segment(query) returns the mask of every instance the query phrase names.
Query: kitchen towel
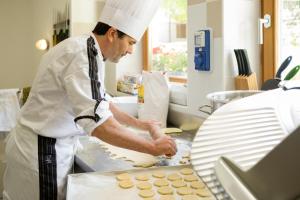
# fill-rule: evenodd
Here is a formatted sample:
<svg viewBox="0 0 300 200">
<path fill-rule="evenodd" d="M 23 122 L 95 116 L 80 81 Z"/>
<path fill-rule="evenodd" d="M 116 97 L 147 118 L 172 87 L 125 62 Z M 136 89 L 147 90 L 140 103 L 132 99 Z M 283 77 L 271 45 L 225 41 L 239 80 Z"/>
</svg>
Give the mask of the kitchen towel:
<svg viewBox="0 0 300 200">
<path fill-rule="evenodd" d="M 0 133 L 10 131 L 16 124 L 17 119 L 20 109 L 19 100 L 18 102 L 17 92 L 20 90 L 18 89 L 0 89 Z"/>
</svg>

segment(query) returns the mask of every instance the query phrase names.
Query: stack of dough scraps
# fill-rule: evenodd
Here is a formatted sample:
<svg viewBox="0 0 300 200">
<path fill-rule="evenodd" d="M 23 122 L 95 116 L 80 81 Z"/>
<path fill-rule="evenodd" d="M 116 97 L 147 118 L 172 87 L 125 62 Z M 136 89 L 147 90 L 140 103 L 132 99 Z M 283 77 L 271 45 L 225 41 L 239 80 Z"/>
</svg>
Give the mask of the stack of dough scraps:
<svg viewBox="0 0 300 200">
<path fill-rule="evenodd" d="M 116 177 L 119 183 L 119 187 L 126 189 L 131 188 L 137 190 L 137 199 L 146 200 L 150 200 L 154 199 L 159 200 L 199 200 L 204 199 L 209 200 L 213 200 L 215 199 L 202 181 L 198 177 L 195 173 L 192 168 L 181 168 L 183 169 L 169 171 L 159 170 L 155 170 L 151 172 L 145 173 L 139 173 L 135 175 L 124 174 L 120 174 Z M 131 180 L 131 176 L 135 176 L 135 182 Z M 125 185 L 120 183 L 123 181 L 128 181 Z M 152 176 L 149 174 L 152 173 Z M 135 184 L 136 189 L 134 187 Z"/>
<path fill-rule="evenodd" d="M 181 160 L 178 162 L 181 164 L 190 164 L 190 151 L 186 151 L 182 156 Z"/>
<path fill-rule="evenodd" d="M 183 131 L 181 129 L 177 128 L 164 128 L 163 127 L 162 132 L 166 134 L 178 133 L 182 133 Z"/>
</svg>

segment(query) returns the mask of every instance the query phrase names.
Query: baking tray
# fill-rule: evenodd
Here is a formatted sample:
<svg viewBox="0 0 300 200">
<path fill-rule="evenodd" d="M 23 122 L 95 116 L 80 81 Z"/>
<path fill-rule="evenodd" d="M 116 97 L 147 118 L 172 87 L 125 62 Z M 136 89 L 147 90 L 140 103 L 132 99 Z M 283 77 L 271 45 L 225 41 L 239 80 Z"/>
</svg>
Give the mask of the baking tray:
<svg viewBox="0 0 300 200">
<path fill-rule="evenodd" d="M 135 186 L 129 189 L 123 189 L 118 186 L 118 181 L 116 180 L 116 176 L 121 173 L 129 173 L 132 177 L 131 179 L 136 185 L 137 181 L 133 178 L 137 175 L 142 174 L 149 174 L 150 179 L 149 182 L 153 183 L 155 179 L 150 175 L 155 171 L 163 171 L 167 174 L 174 172 L 179 172 L 177 171 L 183 168 L 192 168 L 191 165 L 183 165 L 179 166 L 174 166 L 162 167 L 143 169 L 136 169 L 123 171 L 103 172 L 96 172 L 76 174 L 72 174 L 68 176 L 67 196 L 67 200 L 81 200 L 83 199 L 94 200 L 143 200 L 143 198 L 138 195 L 139 190 Z M 200 198 L 199 196 L 199 200 L 216 200 L 212 193 L 210 197 Z M 174 195 L 176 198 L 176 200 L 180 200 L 181 196 L 174 191 Z M 155 189 L 154 189 L 155 193 L 154 199 L 159 199 L 159 195 Z M 156 188 L 155 186 L 152 188 Z"/>
</svg>

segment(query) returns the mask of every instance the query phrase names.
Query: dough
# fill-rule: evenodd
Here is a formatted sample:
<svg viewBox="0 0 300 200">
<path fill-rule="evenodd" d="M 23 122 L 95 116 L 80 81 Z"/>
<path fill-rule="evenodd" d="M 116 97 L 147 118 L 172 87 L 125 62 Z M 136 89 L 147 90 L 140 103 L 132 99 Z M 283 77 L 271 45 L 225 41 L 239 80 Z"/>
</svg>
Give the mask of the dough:
<svg viewBox="0 0 300 200">
<path fill-rule="evenodd" d="M 161 195 L 159 200 L 175 200 L 175 197 L 172 195 Z"/>
<path fill-rule="evenodd" d="M 136 167 L 141 167 L 146 168 L 151 167 L 156 164 L 159 160 L 155 156 L 149 155 L 151 154 L 142 153 L 135 151 L 118 147 L 109 144 L 104 142 L 99 139 L 98 138 L 97 142 L 100 147 L 104 150 L 109 153 L 111 158 L 114 159 L 120 159 L 132 162 L 133 166 Z M 132 128 L 126 128 L 134 134 L 138 136 L 144 137 L 149 134 L 148 132 L 144 131 L 137 130 Z"/>
<path fill-rule="evenodd" d="M 156 178 L 164 178 L 166 176 L 164 172 L 160 171 L 157 171 L 153 172 L 152 176 Z"/>
<path fill-rule="evenodd" d="M 117 175 L 116 178 L 118 181 L 129 180 L 130 179 L 130 175 L 127 173 L 124 173 Z"/>
<path fill-rule="evenodd" d="M 203 197 L 207 197 L 211 196 L 210 192 L 206 189 L 198 189 L 196 190 L 195 191 L 195 192 L 198 196 Z"/>
<path fill-rule="evenodd" d="M 175 188 L 178 188 L 186 186 L 186 183 L 184 181 L 180 180 L 177 180 L 172 182 L 172 186 Z"/>
<path fill-rule="evenodd" d="M 190 162 L 188 159 L 184 158 L 180 160 L 179 163 L 182 164 L 189 164 Z"/>
<path fill-rule="evenodd" d="M 184 180 L 188 182 L 197 181 L 198 180 L 197 176 L 193 175 L 186 175 L 185 177 L 184 175 Z"/>
<path fill-rule="evenodd" d="M 145 181 L 137 183 L 137 185 L 136 185 L 138 189 L 143 190 L 148 190 L 152 188 L 152 184 L 148 182 Z"/>
<path fill-rule="evenodd" d="M 145 181 L 149 180 L 149 176 L 146 174 L 140 174 L 136 176 L 135 179 L 141 181 Z"/>
<path fill-rule="evenodd" d="M 173 181 L 180 180 L 183 178 L 181 176 L 176 173 L 171 173 L 173 174 L 168 175 L 167 179 L 168 177 L 168 180 Z"/>
<path fill-rule="evenodd" d="M 153 166 L 157 163 L 155 162 L 149 161 L 149 163 L 144 162 L 146 163 L 138 163 L 132 165 L 135 167 L 148 168 Z M 128 160 L 131 161 L 132 163 L 132 160 Z"/>
<path fill-rule="evenodd" d="M 153 197 L 155 194 L 153 190 L 142 190 L 139 192 L 139 196 L 140 196 L 144 198 L 146 198 Z"/>
<path fill-rule="evenodd" d="M 193 194 L 193 190 L 190 188 L 186 187 L 182 187 L 177 189 L 177 193 L 180 195 L 188 195 Z"/>
<path fill-rule="evenodd" d="M 175 133 L 180 133 L 183 131 L 181 129 L 177 128 L 165 128 L 161 130 L 163 131 L 162 132 L 166 134 Z"/>
<path fill-rule="evenodd" d="M 158 190 L 157 190 L 159 194 L 165 195 L 169 195 L 173 194 L 173 189 L 167 186 L 163 186 L 163 187 L 158 188 Z"/>
<path fill-rule="evenodd" d="M 182 198 L 182 200 L 199 200 L 198 196 L 194 195 L 184 195 Z"/>
<path fill-rule="evenodd" d="M 133 183 L 131 180 L 124 180 L 119 182 L 119 186 L 124 189 L 127 189 L 133 187 L 134 184 Z"/>
<path fill-rule="evenodd" d="M 180 173 L 184 175 L 189 175 L 193 174 L 193 170 L 190 168 L 184 168 L 180 170 Z"/>
<path fill-rule="evenodd" d="M 199 128 L 199 125 L 196 123 L 190 122 L 192 123 L 186 123 L 180 126 L 179 128 L 184 131 L 188 131 L 195 130 Z"/>
<path fill-rule="evenodd" d="M 190 187 L 194 189 L 198 189 L 206 187 L 204 186 L 206 185 L 202 182 L 198 181 L 194 181 L 190 183 Z"/>
<path fill-rule="evenodd" d="M 158 187 L 168 186 L 169 184 L 169 182 L 167 180 L 163 179 L 157 179 L 159 180 L 155 180 L 153 184 Z"/>
</svg>

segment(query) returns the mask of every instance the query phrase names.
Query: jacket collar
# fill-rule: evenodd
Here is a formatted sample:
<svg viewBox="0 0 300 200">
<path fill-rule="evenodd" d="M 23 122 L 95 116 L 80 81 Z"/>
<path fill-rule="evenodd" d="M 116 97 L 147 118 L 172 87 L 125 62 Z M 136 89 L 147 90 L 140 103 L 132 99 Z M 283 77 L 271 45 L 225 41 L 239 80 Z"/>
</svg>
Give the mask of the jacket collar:
<svg viewBox="0 0 300 200">
<path fill-rule="evenodd" d="M 90 35 L 90 37 L 91 35 L 95 42 L 95 47 L 97 50 L 100 60 L 101 60 L 105 61 L 102 53 L 99 45 L 94 34 L 94 33 L 91 32 Z"/>
</svg>

